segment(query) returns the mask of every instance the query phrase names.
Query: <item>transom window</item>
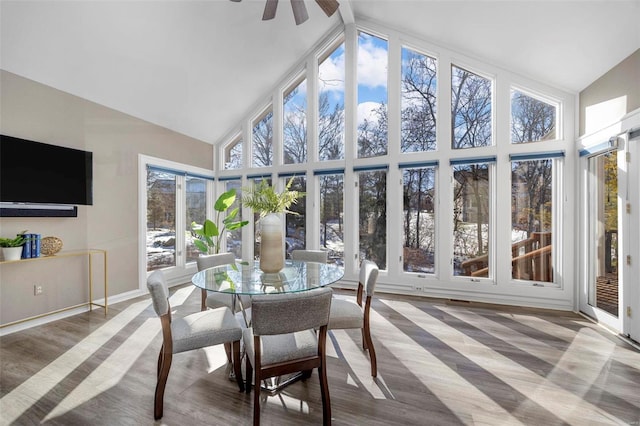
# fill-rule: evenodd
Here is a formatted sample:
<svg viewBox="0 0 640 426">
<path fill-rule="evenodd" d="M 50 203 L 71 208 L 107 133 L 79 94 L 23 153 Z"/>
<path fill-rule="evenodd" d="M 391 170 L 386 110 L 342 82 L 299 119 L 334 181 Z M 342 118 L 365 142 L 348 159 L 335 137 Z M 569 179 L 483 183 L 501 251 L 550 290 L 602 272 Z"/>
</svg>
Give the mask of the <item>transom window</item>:
<svg viewBox="0 0 640 426">
<path fill-rule="evenodd" d="M 358 86 L 357 109 L 357 127 L 358 131 L 357 142 L 359 158 L 373 157 L 387 154 L 388 136 L 388 124 L 387 111 L 388 95 L 387 91 L 388 55 L 388 42 L 381 38 L 359 31 L 358 40 L 358 52 L 357 75 Z"/>
<path fill-rule="evenodd" d="M 513 88 L 511 91 L 511 142 L 515 144 L 525 143 L 557 139 L 557 106 L 540 100 L 526 94 Z"/>
<path fill-rule="evenodd" d="M 307 121 L 306 117 L 307 105 L 306 99 L 307 91 L 306 79 L 301 80 L 284 93 L 283 104 L 283 152 L 285 164 L 300 163 L 305 163 L 307 160 Z"/>
<path fill-rule="evenodd" d="M 401 92 L 402 98 L 401 123 L 401 152 L 432 151 L 436 149 L 436 86 L 437 82 L 436 69 L 436 60 L 430 57 L 414 51 L 408 48 L 402 48 L 402 71 Z"/>
<path fill-rule="evenodd" d="M 267 167 L 273 165 L 273 113 L 271 108 L 270 108 L 262 114 L 253 124 L 253 167 Z"/>
<path fill-rule="evenodd" d="M 492 145 L 492 81 L 457 66 L 451 65 L 451 105 L 452 149 L 483 147 Z"/>
</svg>

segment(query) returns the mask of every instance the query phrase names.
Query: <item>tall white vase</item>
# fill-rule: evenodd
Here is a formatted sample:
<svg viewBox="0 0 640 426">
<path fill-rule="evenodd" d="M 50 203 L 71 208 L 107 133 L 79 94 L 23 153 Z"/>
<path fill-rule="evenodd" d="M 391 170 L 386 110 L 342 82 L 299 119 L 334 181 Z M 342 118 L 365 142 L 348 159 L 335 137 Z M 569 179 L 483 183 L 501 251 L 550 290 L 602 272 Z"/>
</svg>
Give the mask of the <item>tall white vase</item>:
<svg viewBox="0 0 640 426">
<path fill-rule="evenodd" d="M 260 220 L 260 231 L 261 235 L 260 252 L 260 269 L 266 273 L 277 273 L 284 267 L 285 249 L 281 217 L 278 214 L 272 213 L 267 215 Z"/>
</svg>

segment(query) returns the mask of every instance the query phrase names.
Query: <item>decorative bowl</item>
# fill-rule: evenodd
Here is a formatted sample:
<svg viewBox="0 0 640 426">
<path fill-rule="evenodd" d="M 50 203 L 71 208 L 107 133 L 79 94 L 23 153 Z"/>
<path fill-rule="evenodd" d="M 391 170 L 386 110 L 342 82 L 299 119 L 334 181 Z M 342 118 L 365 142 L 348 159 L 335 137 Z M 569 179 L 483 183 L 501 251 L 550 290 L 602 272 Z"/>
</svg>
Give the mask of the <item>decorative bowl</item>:
<svg viewBox="0 0 640 426">
<path fill-rule="evenodd" d="M 44 256 L 48 256 L 53 255 L 59 252 L 63 248 L 63 243 L 61 239 L 57 237 L 52 236 L 48 236 L 41 239 L 41 254 Z"/>
</svg>

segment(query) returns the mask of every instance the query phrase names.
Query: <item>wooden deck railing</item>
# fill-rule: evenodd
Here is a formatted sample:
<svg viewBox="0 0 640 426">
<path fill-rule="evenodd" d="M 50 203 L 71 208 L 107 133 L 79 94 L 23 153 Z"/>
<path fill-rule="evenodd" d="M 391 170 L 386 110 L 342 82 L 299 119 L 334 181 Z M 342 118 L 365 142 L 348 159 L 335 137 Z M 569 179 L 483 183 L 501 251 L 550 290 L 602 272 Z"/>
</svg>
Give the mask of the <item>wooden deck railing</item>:
<svg viewBox="0 0 640 426">
<path fill-rule="evenodd" d="M 553 282 L 553 276 L 551 256 L 552 255 L 551 232 L 533 232 L 529 238 L 516 242 L 512 244 L 512 278 L 517 279 L 547 282 Z M 488 277 L 488 255 L 484 255 L 464 261 L 461 265 L 464 276 L 481 277 Z"/>
</svg>

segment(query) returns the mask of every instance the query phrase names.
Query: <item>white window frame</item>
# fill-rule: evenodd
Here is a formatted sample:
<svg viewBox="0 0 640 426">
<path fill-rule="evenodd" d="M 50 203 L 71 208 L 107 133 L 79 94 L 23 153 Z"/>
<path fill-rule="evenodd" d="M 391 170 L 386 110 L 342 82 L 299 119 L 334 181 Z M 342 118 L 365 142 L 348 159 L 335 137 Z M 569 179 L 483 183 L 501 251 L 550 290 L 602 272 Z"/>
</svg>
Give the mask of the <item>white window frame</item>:
<svg viewBox="0 0 640 426">
<path fill-rule="evenodd" d="M 214 177 L 213 171 L 164 159 L 139 154 L 138 159 L 138 242 L 138 248 L 139 290 L 146 292 L 146 279 L 151 272 L 147 272 L 146 234 L 147 228 L 147 166 L 154 166 L 212 178 Z M 176 220 L 176 265 L 162 269 L 169 285 L 180 284 L 190 280 L 197 270 L 195 262 L 186 263 L 184 233 L 179 231 L 186 229 L 186 211 L 185 198 L 186 188 L 184 176 L 176 175 L 176 208 L 175 212 Z M 206 189 L 207 205 L 206 217 L 210 218 L 212 214 L 212 205 L 214 186 L 213 180 L 207 180 Z"/>
</svg>

